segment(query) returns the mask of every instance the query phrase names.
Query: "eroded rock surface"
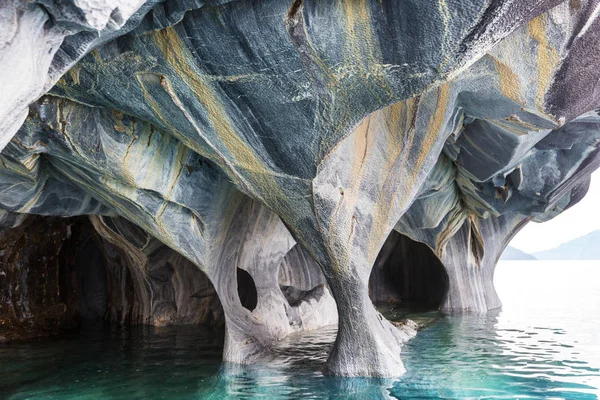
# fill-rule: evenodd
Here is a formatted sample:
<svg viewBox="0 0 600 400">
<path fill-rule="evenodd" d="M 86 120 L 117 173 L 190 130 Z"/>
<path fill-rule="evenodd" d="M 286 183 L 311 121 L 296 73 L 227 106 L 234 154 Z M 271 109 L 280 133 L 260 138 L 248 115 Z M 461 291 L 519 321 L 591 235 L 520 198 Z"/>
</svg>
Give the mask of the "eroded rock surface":
<svg viewBox="0 0 600 400">
<path fill-rule="evenodd" d="M 0 235 L 2 250 L 0 258 L 0 341 L 28 338 L 73 329 L 84 320 L 106 320 L 116 324 L 148 324 L 152 325 L 193 324 L 220 326 L 224 324 L 223 311 L 213 285 L 199 269 L 182 256 L 123 219 L 97 216 L 72 218 L 29 216 L 19 226 L 4 230 Z"/>
<path fill-rule="evenodd" d="M 112 294 L 120 283 L 119 310 L 108 307 L 111 320 L 156 324 L 218 320 L 214 297 L 202 302 L 203 315 L 189 310 L 191 288 L 176 278 L 195 267 L 211 282 L 222 307 L 226 330 L 224 360 L 245 363 L 268 359 L 273 344 L 292 332 L 338 322 L 338 335 L 324 370 L 332 375 L 392 377 L 404 372 L 399 349 L 415 332 L 413 324 L 392 325 L 374 308 L 372 300 L 422 301 L 451 312 L 482 312 L 501 306 L 492 282 L 496 261 L 511 237 L 529 221 L 543 222 L 578 202 L 587 190 L 590 175 L 599 164 L 598 70 L 600 21 L 597 1 L 315 1 L 205 1 L 170 0 L 126 6 L 108 2 L 101 9 L 119 8 L 119 14 L 90 13 L 69 3 L 40 2 L 57 26 L 69 29 L 56 37 L 70 57 L 50 74 L 10 69 L 24 89 L 0 101 L 11 118 L 3 118 L 2 138 L 8 143 L 0 156 L 0 204 L 4 226 L 18 226 L 26 213 L 53 216 L 89 215 L 105 244 L 100 251 L 109 268 L 107 284 Z M 33 8 L 18 12 L 12 24 L 32 44 L 38 36 L 25 28 Z M 4 53 L 13 55 L 18 36 L 6 34 Z M 64 47 L 75 40 L 81 51 L 69 53 Z M 93 34 L 87 40 L 71 39 L 82 31 Z M 30 104 L 27 119 L 20 112 L 24 104 Z M 43 48 L 35 45 L 30 60 Z M 44 55 L 45 64 L 58 59 Z"/>
<path fill-rule="evenodd" d="M 81 267 L 80 263 L 86 252 L 85 244 L 90 238 L 90 226 L 85 224 L 86 217 L 68 220 L 60 218 L 47 219 L 30 215 L 18 228 L 4 230 L 0 235 L 1 256 L 0 273 L 0 341 L 23 339 L 59 331 L 77 326 L 80 310 L 78 276 L 77 272 Z M 81 302 L 82 314 L 100 312 L 105 303 L 101 296 L 95 296 L 95 290 L 90 290 Z M 101 287 L 102 282 L 97 279 L 96 284 Z M 88 274 L 94 274 L 91 267 Z"/>
</svg>

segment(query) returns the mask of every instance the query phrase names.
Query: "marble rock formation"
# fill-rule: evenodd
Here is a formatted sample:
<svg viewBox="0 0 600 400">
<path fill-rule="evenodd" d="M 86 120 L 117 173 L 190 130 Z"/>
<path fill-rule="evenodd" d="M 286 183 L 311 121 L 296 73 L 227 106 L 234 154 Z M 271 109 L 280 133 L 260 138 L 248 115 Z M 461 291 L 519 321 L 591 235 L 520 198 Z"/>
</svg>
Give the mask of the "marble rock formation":
<svg viewBox="0 0 600 400">
<path fill-rule="evenodd" d="M 85 269 L 88 276 L 94 274 L 94 264 L 82 265 L 86 244 L 90 238 L 91 226 L 85 223 L 86 217 L 80 217 L 75 220 L 29 216 L 17 228 L 4 230 L 0 235 L 0 243 L 2 251 L 2 266 L 0 272 L 0 341 L 15 339 L 24 339 L 44 333 L 55 332 L 77 325 L 80 312 L 77 279 L 77 270 Z M 101 296 L 94 296 L 95 290 L 88 290 L 85 295 L 93 301 L 87 302 L 82 296 L 82 305 L 87 308 L 85 312 L 92 313 L 102 308 L 106 299 Z M 96 275 L 95 283 L 100 287 L 102 277 Z"/>
<path fill-rule="evenodd" d="M 501 306 L 492 282 L 495 263 L 511 237 L 529 221 L 543 222 L 578 202 L 586 193 L 590 176 L 600 161 L 598 68 L 600 23 L 598 1 L 527 0 L 523 1 L 365 1 L 299 0 L 235 1 L 169 0 L 132 3 L 100 0 L 88 3 L 43 1 L 32 3 L 16 1 L 2 8 L 2 68 L 14 88 L 2 96 L 2 148 L 0 171 L 0 214 L 9 244 L 19 250 L 18 233 L 25 214 L 42 215 L 49 225 L 58 217 L 88 216 L 100 239 L 110 305 L 107 316 L 113 321 L 158 324 L 225 320 L 224 360 L 243 364 L 268 359 L 272 344 L 291 333 L 338 322 L 338 335 L 324 370 L 331 375 L 393 377 L 403 372 L 400 346 L 416 333 L 411 324 L 395 326 L 374 308 L 373 301 L 421 302 L 451 312 L 482 312 Z M 196 268 L 211 282 L 188 279 Z M 194 308 L 189 304 L 206 295 L 208 299 Z M 30 25 L 34 16 L 48 23 Z M 21 68 L 12 58 L 36 68 Z"/>
<path fill-rule="evenodd" d="M 207 277 L 189 261 L 123 219 L 96 216 L 64 218 L 31 215 L 16 228 L 4 230 L 0 235 L 2 252 L 0 278 L 0 342 L 13 339 L 23 339 L 75 328 L 81 321 L 102 319 L 119 324 L 149 324 L 153 325 L 184 324 L 224 325 L 224 316 L 216 292 Z"/>
<path fill-rule="evenodd" d="M 13 1 L 9 0 L 0 3 L 0 85 L 2 89 L 0 96 L 0 151 L 10 141 L 28 114 L 28 106 L 49 90 L 64 73 L 93 48 L 133 29 L 151 6 L 151 1 L 147 3 L 143 0 L 98 0 L 88 1 L 66 0 Z"/>
</svg>

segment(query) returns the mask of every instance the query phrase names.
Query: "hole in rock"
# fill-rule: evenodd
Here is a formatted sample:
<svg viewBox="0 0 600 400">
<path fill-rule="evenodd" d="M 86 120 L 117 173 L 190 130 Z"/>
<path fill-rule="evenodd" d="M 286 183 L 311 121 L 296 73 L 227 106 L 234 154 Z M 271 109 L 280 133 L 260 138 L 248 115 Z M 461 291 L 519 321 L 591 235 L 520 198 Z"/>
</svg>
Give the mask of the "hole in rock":
<svg viewBox="0 0 600 400">
<path fill-rule="evenodd" d="M 311 256 L 299 245 L 295 245 L 286 255 L 279 267 L 278 274 L 278 281 L 280 289 L 290 306 L 295 307 L 299 305 L 302 301 L 307 301 L 313 298 L 318 300 L 324 295 L 326 282 L 322 272 L 317 264 Z"/>
<path fill-rule="evenodd" d="M 448 276 L 443 265 L 427 245 L 413 240 L 397 232 L 392 232 L 388 238 L 379 254 L 371 273 L 369 283 L 369 291 L 371 299 L 375 304 L 390 303 L 399 303 L 406 307 L 431 310 L 439 308 L 448 290 Z"/>
<path fill-rule="evenodd" d="M 243 307 L 251 311 L 255 309 L 257 305 L 257 291 L 256 286 L 252 277 L 248 272 L 242 269 L 237 268 L 237 288 L 240 301 Z"/>
<path fill-rule="evenodd" d="M 221 304 L 213 285 L 205 274 L 194 264 L 147 233 L 143 229 L 123 218 L 117 217 L 101 218 L 99 235 L 103 246 L 103 254 L 106 261 L 110 285 L 109 294 L 111 307 L 107 316 L 111 323 L 124 324 L 148 324 L 158 326 L 181 325 L 208 325 L 219 327 L 224 326 L 224 316 Z M 139 249 L 131 251 L 131 247 Z"/>
<path fill-rule="evenodd" d="M 303 290 L 293 286 L 288 286 L 280 285 L 281 290 L 288 303 L 291 307 L 295 307 L 299 306 L 302 301 L 309 301 L 310 299 L 314 299 L 319 300 L 323 296 L 325 288 L 325 284 L 320 284 L 309 290 Z"/>
<path fill-rule="evenodd" d="M 40 218 L 34 223 L 42 229 L 42 234 L 56 237 L 55 242 L 43 250 L 43 259 L 51 258 L 53 252 L 52 245 L 60 249 L 55 262 L 58 269 L 59 284 L 57 289 L 60 300 L 51 307 L 72 310 L 74 319 L 89 322 L 103 320 L 107 312 L 109 299 L 106 269 L 99 242 L 94 238 L 94 230 L 87 217 L 74 217 L 64 219 L 56 217 L 52 218 Z M 49 283 L 40 281 L 33 285 L 31 289 L 36 291 L 38 284 L 44 285 Z M 39 272 L 36 266 L 32 266 L 32 272 L 35 274 Z M 21 249 L 25 252 L 32 252 L 31 247 Z M 37 240 L 45 240 L 38 237 Z"/>
</svg>

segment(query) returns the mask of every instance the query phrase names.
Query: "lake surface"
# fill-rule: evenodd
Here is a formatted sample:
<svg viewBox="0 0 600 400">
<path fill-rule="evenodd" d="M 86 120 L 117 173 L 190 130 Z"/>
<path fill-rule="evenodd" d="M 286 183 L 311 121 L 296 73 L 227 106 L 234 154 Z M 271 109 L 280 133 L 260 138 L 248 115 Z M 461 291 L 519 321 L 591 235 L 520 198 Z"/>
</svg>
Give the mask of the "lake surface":
<svg viewBox="0 0 600 400">
<path fill-rule="evenodd" d="M 78 334 L 0 345 L 0 398 L 13 399 L 213 399 L 262 397 L 268 399 L 376 399 L 380 398 L 395 399 L 597 399 L 600 394 L 600 261 L 504 261 L 497 267 L 496 286 L 504 304 L 504 309 L 484 315 L 444 315 L 434 312 L 409 315 L 428 324 L 403 350 L 403 359 L 408 372 L 403 377 L 393 380 L 331 378 L 319 373 L 335 335 L 335 328 L 292 337 L 280 343 L 277 359 L 267 366 L 221 365 L 222 332 L 192 327 L 109 330 L 89 327 Z M 388 314 L 402 316 L 405 312 L 400 310 Z"/>
</svg>

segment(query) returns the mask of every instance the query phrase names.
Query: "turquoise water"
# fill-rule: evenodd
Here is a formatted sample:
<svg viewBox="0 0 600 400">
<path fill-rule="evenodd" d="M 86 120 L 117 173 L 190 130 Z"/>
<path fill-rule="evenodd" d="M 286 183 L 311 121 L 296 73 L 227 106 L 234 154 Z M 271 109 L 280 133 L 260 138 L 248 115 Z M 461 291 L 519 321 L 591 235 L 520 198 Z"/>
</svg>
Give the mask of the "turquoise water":
<svg viewBox="0 0 600 400">
<path fill-rule="evenodd" d="M 119 330 L 106 330 L 90 327 L 78 334 L 18 343 L 0 345 L 0 399 L 144 399 L 148 398 L 181 399 L 265 398 L 392 399 L 597 399 L 600 394 L 600 262 L 517 262 L 511 261 L 500 264 L 496 276 L 496 284 L 504 305 L 503 309 L 484 316 L 470 315 L 455 316 L 432 313 L 411 314 L 428 325 L 403 350 L 403 359 L 408 372 L 402 378 L 386 380 L 329 378 L 319 373 L 335 334 L 334 328 L 288 338 L 279 345 L 276 359 L 267 366 L 249 366 L 223 365 L 219 362 L 222 343 L 222 332 L 190 327 Z"/>
</svg>

